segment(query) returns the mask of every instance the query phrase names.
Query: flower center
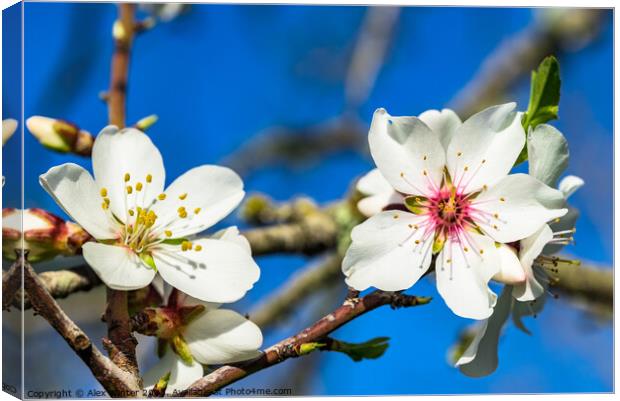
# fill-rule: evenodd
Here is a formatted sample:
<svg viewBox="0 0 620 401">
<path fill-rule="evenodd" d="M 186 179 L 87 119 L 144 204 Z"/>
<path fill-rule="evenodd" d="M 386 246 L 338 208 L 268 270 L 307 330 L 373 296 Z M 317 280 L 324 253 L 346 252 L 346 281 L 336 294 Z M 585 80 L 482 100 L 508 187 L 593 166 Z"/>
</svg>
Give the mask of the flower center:
<svg viewBox="0 0 620 401">
<path fill-rule="evenodd" d="M 147 174 L 144 181 L 131 181 L 131 173 L 125 173 L 123 177 L 125 221 L 124 221 L 110 211 L 110 201 L 107 188 L 101 188 L 100 193 L 103 201 L 101 207 L 117 222 L 121 225 L 121 230 L 118 243 L 128 247 L 140 255 L 148 255 L 151 247 L 169 240 L 177 242 L 183 252 L 191 250 L 198 251 L 202 249 L 200 245 L 195 245 L 190 241 L 174 236 L 173 228 L 179 219 L 191 219 L 200 213 L 201 208 L 195 208 L 188 212 L 185 206 L 181 206 L 173 213 L 164 213 L 164 216 L 158 216 L 156 212 L 150 208 L 157 203 L 165 201 L 168 196 L 163 192 L 153 199 L 147 198 L 147 190 L 153 179 L 152 174 Z M 184 202 L 188 196 L 187 192 L 178 196 L 179 201 Z"/>
</svg>

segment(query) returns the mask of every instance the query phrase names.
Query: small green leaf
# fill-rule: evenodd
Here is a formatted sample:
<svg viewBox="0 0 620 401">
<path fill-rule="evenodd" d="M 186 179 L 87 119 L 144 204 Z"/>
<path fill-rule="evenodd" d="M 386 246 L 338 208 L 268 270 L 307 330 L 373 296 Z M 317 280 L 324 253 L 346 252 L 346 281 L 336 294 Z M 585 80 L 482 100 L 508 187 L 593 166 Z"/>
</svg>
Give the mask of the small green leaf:
<svg viewBox="0 0 620 401">
<path fill-rule="evenodd" d="M 357 362 L 366 359 L 376 359 L 382 356 L 389 346 L 389 337 L 378 337 L 362 343 L 349 343 L 337 340 L 333 340 L 331 350 L 344 353 L 349 356 L 352 360 Z"/>
<path fill-rule="evenodd" d="M 191 365 L 193 362 L 193 358 L 190 350 L 188 345 L 184 339 L 181 335 L 176 335 L 171 339 L 171 344 L 174 351 L 185 363 Z"/>
<path fill-rule="evenodd" d="M 523 114 L 522 124 L 527 136 L 530 128 L 534 128 L 538 125 L 554 119 L 558 118 L 561 85 L 559 64 L 555 56 L 547 56 L 540 64 L 537 70 L 532 72 L 530 97 L 527 111 Z M 515 164 L 515 166 L 528 159 L 527 147 L 524 147 Z"/>
<path fill-rule="evenodd" d="M 157 271 L 157 267 L 156 266 L 153 258 L 151 254 L 146 252 L 144 252 L 139 255 L 141 260 L 148 266 L 155 271 Z"/>
<path fill-rule="evenodd" d="M 164 392 L 167 387 L 171 374 L 171 372 L 168 372 L 158 380 L 153 390 L 156 392 Z"/>
<path fill-rule="evenodd" d="M 325 343 L 311 342 L 309 343 L 305 343 L 300 345 L 299 347 L 298 354 L 299 356 L 306 355 L 316 350 L 321 349 L 327 345 Z"/>
<path fill-rule="evenodd" d="M 187 238 L 172 238 L 170 239 L 166 239 L 162 241 L 162 243 L 170 245 L 180 245 L 185 241 L 187 241 Z"/>
<path fill-rule="evenodd" d="M 405 198 L 404 203 L 408 210 L 415 214 L 422 214 L 425 210 L 427 198 L 420 196 L 409 196 Z"/>
<path fill-rule="evenodd" d="M 437 254 L 443 249 L 445 242 L 446 238 L 445 237 L 442 233 L 437 233 L 439 234 L 436 234 L 433 242 L 432 251 L 433 254 Z"/>
</svg>

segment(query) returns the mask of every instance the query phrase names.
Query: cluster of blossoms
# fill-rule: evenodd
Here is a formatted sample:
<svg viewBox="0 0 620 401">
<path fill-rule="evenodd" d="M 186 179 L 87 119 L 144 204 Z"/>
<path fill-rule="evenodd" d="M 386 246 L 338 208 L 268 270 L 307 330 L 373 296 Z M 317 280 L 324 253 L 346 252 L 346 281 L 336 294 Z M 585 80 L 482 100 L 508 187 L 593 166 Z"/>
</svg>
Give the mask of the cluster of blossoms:
<svg viewBox="0 0 620 401">
<path fill-rule="evenodd" d="M 220 303 L 230 303 L 241 299 L 259 278 L 259 269 L 252 257 L 248 242 L 233 226 L 209 237 L 197 236 L 223 219 L 239 204 L 244 196 L 243 184 L 239 176 L 230 169 L 212 165 L 205 165 L 191 169 L 164 189 L 165 173 L 162 155 L 145 133 L 133 128 L 120 130 L 109 125 L 99 133 L 93 146 L 92 155 L 94 178 L 82 167 L 69 163 L 54 167 L 40 177 L 41 184 L 70 217 L 80 225 L 94 240 L 83 244 L 82 250 L 85 260 L 108 287 L 118 290 L 136 290 L 163 281 L 167 289 L 175 288 L 164 307 L 148 309 L 144 312 L 154 314 L 154 329 L 148 333 L 170 345 L 159 364 L 145 375 L 145 384 L 152 386 L 165 376 L 169 393 L 186 387 L 204 374 L 202 364 L 217 364 L 235 362 L 257 356 L 263 339 L 260 329 L 241 315 L 229 310 L 218 309 Z"/>
<path fill-rule="evenodd" d="M 573 263 L 551 255 L 571 241 L 577 216 L 576 210 L 567 208 L 567 198 L 584 183 L 579 177 L 567 176 L 561 181 L 557 190 L 553 189 L 568 163 L 568 150 L 566 141 L 561 133 L 549 125 L 541 124 L 528 133 L 529 174 L 508 174 L 526 143 L 526 135 L 513 103 L 485 109 L 463 123 L 452 110 L 430 110 L 417 117 L 392 117 L 383 109 L 376 110 L 369 134 L 371 154 L 378 167 L 359 180 L 357 188 L 365 196 L 358 204 L 359 211 L 370 218 L 353 230 L 351 243 L 342 267 L 348 284 L 358 290 L 374 287 L 390 291 L 406 290 L 426 274 L 434 258 L 438 291 L 454 313 L 463 317 L 482 320 L 471 342 L 456 363 L 463 373 L 474 377 L 489 374 L 497 367 L 497 346 L 500 332 L 511 310 L 518 327 L 525 329 L 521 321 L 521 316 L 533 314 L 541 307 L 549 280 L 547 273 L 561 263 Z M 487 285 L 491 279 L 506 285 L 499 299 Z"/>
<path fill-rule="evenodd" d="M 511 312 L 517 325 L 525 330 L 520 318 L 541 308 L 549 279 L 546 272 L 564 261 L 552 255 L 571 240 L 578 212 L 568 208 L 567 198 L 584 183 L 579 177 L 567 176 L 555 187 L 568 162 L 568 145 L 559 130 L 542 123 L 526 134 L 514 102 L 485 109 L 463 122 L 452 110 L 430 110 L 417 117 L 393 117 L 383 109 L 375 111 L 369 134 L 370 151 L 377 167 L 358 181 L 358 190 L 365 196 L 357 206 L 368 219 L 353 229 L 342 267 L 347 285 L 362 292 L 371 286 L 386 291 L 402 291 L 414 285 L 433 265 L 439 294 L 456 315 L 481 321 L 470 343 L 455 363 L 466 375 L 479 376 L 491 373 L 497 365 L 497 345 L 500 333 Z M 234 226 L 205 237 L 203 233 L 228 215 L 245 197 L 241 178 L 228 168 L 207 164 L 190 170 L 165 187 L 165 172 L 161 154 L 148 137 L 138 129 L 109 126 L 100 131 L 92 147 L 93 176 L 81 166 L 69 163 L 54 167 L 40 177 L 41 185 L 79 226 L 37 209 L 3 212 L 7 233 L 19 240 L 18 223 L 23 223 L 27 245 L 31 247 L 35 258 L 80 248 L 86 261 L 109 288 L 127 291 L 153 286 L 165 302 L 141 310 L 142 334 L 158 337 L 160 361 L 143 376 L 147 388 L 160 387 L 163 379 L 168 395 L 185 388 L 203 375 L 204 365 L 230 363 L 258 357 L 263 334 L 257 326 L 234 311 L 219 308 L 222 303 L 232 303 L 243 297 L 259 278 L 259 268 L 253 260 L 249 243 Z M 29 124 L 50 147 L 66 149 L 52 134 L 62 132 L 73 141 L 80 129 L 36 116 Z M 509 174 L 526 145 L 529 156 L 529 174 Z M 506 285 L 499 299 L 488 284 L 492 280 Z M 49 231 L 65 231 L 64 241 L 42 235 Z"/>
</svg>

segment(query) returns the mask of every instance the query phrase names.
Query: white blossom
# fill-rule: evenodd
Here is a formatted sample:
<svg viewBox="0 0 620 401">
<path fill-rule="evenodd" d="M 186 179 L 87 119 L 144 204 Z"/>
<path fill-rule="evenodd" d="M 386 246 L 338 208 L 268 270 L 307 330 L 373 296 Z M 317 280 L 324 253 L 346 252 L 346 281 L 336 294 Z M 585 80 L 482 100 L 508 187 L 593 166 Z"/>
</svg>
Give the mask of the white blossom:
<svg viewBox="0 0 620 401">
<path fill-rule="evenodd" d="M 108 126 L 97 136 L 92 153 L 94 178 L 82 167 L 69 163 L 54 167 L 40 177 L 41 184 L 71 218 L 97 240 L 83 245 L 84 258 L 107 286 L 119 290 L 133 290 L 147 286 L 158 273 L 169 284 L 196 298 L 211 302 L 233 302 L 241 298 L 259 278 L 259 269 L 249 253 L 236 243 L 216 238 L 200 238 L 192 241 L 192 236 L 202 232 L 215 224 L 231 212 L 244 197 L 243 184 L 238 175 L 228 168 L 212 165 L 203 165 L 190 170 L 175 180 L 164 191 L 165 171 L 161 154 L 146 135 L 137 129 L 130 128 L 119 131 L 115 126 Z"/>
<path fill-rule="evenodd" d="M 375 112 L 369 134 L 371 154 L 381 174 L 403 201 L 399 207 L 377 213 L 352 231 L 352 244 L 343 261 L 343 271 L 348 285 L 358 290 L 374 287 L 388 291 L 404 290 L 413 285 L 429 268 L 433 254 L 437 254 L 435 269 L 438 291 L 451 309 L 459 316 L 483 320 L 492 313 L 497 297 L 488 287 L 488 282 L 499 270 L 501 255 L 495 243 L 511 243 L 532 235 L 548 222 L 565 214 L 562 193 L 525 174 L 508 175 L 525 142 L 525 134 L 521 125 L 521 114 L 514 112 L 515 104 L 511 103 L 486 109 L 461 123 L 456 114 L 448 110 L 427 112 L 419 117 L 392 117 L 382 108 Z M 392 192 L 387 198 L 395 199 Z"/>
</svg>

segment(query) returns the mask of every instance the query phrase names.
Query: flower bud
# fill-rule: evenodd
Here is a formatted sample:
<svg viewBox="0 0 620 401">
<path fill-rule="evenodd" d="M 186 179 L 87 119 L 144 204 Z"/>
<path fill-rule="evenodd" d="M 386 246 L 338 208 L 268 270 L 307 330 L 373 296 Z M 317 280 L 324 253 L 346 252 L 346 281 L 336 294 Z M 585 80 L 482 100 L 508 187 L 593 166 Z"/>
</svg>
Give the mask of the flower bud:
<svg viewBox="0 0 620 401">
<path fill-rule="evenodd" d="M 144 132 L 145 131 L 155 124 L 158 120 L 158 116 L 154 114 L 153 114 L 139 120 L 135 125 L 135 129 L 136 128 Z"/>
<path fill-rule="evenodd" d="M 18 124 L 16 120 L 12 119 L 6 119 L 2 121 L 2 145 L 4 145 L 11 137 L 15 132 L 17 128 Z"/>
<path fill-rule="evenodd" d="M 3 212 L 2 223 L 3 244 L 2 249 L 4 257 L 11 260 L 16 259 L 16 250 L 22 249 L 22 232 L 23 234 L 23 248 L 29 252 L 29 262 L 36 262 L 53 258 L 59 255 L 71 256 L 79 253 L 83 244 L 92 238 L 89 234 L 76 224 L 65 221 L 59 217 L 42 209 L 35 208 L 22 210 L 10 208 L 4 208 Z"/>
<path fill-rule="evenodd" d="M 72 152 L 81 155 L 90 155 L 94 141 L 93 137 L 89 132 L 82 130 L 74 124 L 66 121 L 39 116 L 32 116 L 26 122 L 27 128 L 39 141 L 43 146 L 56 151 L 64 153 Z"/>
</svg>

